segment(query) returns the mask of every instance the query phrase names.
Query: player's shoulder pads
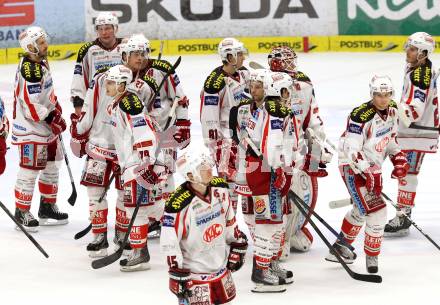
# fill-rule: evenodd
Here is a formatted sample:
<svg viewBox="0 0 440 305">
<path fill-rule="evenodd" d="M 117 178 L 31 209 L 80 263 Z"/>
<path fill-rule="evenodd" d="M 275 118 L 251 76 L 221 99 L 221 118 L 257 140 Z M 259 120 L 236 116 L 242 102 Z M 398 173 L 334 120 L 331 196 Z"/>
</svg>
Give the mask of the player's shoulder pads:
<svg viewBox="0 0 440 305">
<path fill-rule="evenodd" d="M 229 186 L 226 180 L 222 178 L 218 177 L 213 177 L 209 184 L 211 187 L 228 188 Z"/>
<path fill-rule="evenodd" d="M 371 120 L 372 120 L 376 113 L 376 111 L 374 107 L 371 102 L 366 102 L 357 107 L 351 112 L 350 117 L 351 120 L 357 123 L 365 123 Z"/>
<path fill-rule="evenodd" d="M 204 85 L 204 89 L 207 93 L 212 94 L 218 93 L 220 91 L 224 88 L 226 84 L 225 81 L 225 75 L 223 72 L 222 67 L 219 67 L 214 70 L 211 73 L 205 81 Z"/>
<path fill-rule="evenodd" d="M 41 64 L 39 63 L 33 62 L 29 60 L 25 57 L 23 60 L 21 68 L 21 74 L 23 78 L 27 81 L 32 83 L 36 83 L 41 81 L 43 77 L 43 68 Z"/>
<path fill-rule="evenodd" d="M 284 107 L 280 102 L 276 102 L 272 100 L 269 100 L 265 102 L 265 108 L 270 115 L 275 117 L 284 118 L 288 116 L 290 112 L 288 108 Z"/>
<path fill-rule="evenodd" d="M 420 66 L 413 71 L 411 72 L 410 77 L 412 84 L 418 87 L 423 90 L 428 89 L 430 86 L 432 78 L 432 67 L 430 63 L 429 62 L 425 65 Z"/>
<path fill-rule="evenodd" d="M 165 212 L 170 213 L 178 213 L 191 203 L 192 200 L 195 196 L 196 195 L 187 188 L 187 183 L 189 182 L 185 182 L 179 186 L 172 194 L 165 204 Z"/>
<path fill-rule="evenodd" d="M 310 78 L 304 73 L 300 71 L 298 71 L 297 73 L 296 71 L 295 78 L 296 80 L 306 82 L 311 82 Z"/>
<path fill-rule="evenodd" d="M 172 66 L 168 61 L 164 60 L 154 59 L 153 61 L 152 59 L 151 67 L 155 69 L 157 69 L 166 73 L 168 73 L 170 70 L 173 74 L 175 72 L 173 71 L 172 70 Z"/>
<path fill-rule="evenodd" d="M 93 42 L 88 42 L 81 46 L 81 47 L 78 52 L 77 62 L 79 63 L 82 62 L 82 61 L 90 48 L 92 46 L 96 44 L 96 41 L 91 41 Z"/>
<path fill-rule="evenodd" d="M 158 90 L 158 86 L 154 78 L 146 74 L 144 74 L 142 78 L 143 81 L 148 84 L 155 94 Z"/>
<path fill-rule="evenodd" d="M 123 97 L 119 103 L 119 106 L 122 111 L 131 115 L 137 115 L 141 113 L 142 113 L 144 106 L 142 102 L 136 94 L 132 93 L 129 93 Z"/>
</svg>

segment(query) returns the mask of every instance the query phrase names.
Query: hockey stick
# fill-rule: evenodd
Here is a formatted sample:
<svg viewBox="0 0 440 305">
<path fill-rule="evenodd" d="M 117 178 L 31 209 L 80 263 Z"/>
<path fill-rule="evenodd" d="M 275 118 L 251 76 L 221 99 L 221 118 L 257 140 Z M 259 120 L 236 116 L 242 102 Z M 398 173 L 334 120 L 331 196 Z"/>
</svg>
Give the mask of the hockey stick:
<svg viewBox="0 0 440 305">
<path fill-rule="evenodd" d="M 98 210 L 98 208 L 100 204 L 105 197 L 107 193 L 109 188 L 113 181 L 115 177 L 114 172 L 105 188 L 103 193 L 100 197 L 96 206 L 94 210 L 91 214 L 90 219 L 90 224 L 86 228 L 79 232 L 75 234 L 74 239 L 77 240 L 83 237 L 89 233 L 92 228 L 92 221 L 96 214 Z"/>
<path fill-rule="evenodd" d="M 401 211 L 400 211 L 405 218 L 424 236 L 439 250 L 440 250 L 440 246 L 427 234 L 410 218 L 407 214 Z M 381 194 L 383 197 L 385 199 L 393 205 L 396 209 L 397 211 L 398 209 L 398 208 L 396 204 L 383 192 Z"/>
<path fill-rule="evenodd" d="M 314 216 L 332 233 L 341 243 L 352 251 L 354 250 L 354 247 L 345 241 L 339 233 L 335 230 L 318 214 L 313 210 L 311 210 L 309 206 L 294 192 L 291 189 L 289 192 L 289 197 L 293 197 L 293 201 L 297 207 L 299 203 L 304 209 L 307 209 L 309 214 L 310 213 Z M 307 213 L 306 217 L 309 221 L 311 219 L 310 218 Z"/>
<path fill-rule="evenodd" d="M 363 274 L 357 273 L 350 269 L 340 255 L 334 248 L 319 229 L 311 218 L 309 222 L 315 231 L 323 241 L 326 245 L 332 254 L 334 254 L 337 259 L 342 266 L 351 277 L 356 280 L 375 283 L 382 283 L 382 277 L 378 275 L 370 274 Z M 307 218 L 307 213 L 300 204 L 293 200 L 293 201 L 302 214 Z M 289 196 L 295 197 L 295 194 L 291 191 L 289 191 Z"/>
<path fill-rule="evenodd" d="M 266 69 L 265 67 L 257 62 L 253 61 L 252 61 L 250 62 L 249 63 L 249 67 L 251 67 L 253 69 Z"/>
<path fill-rule="evenodd" d="M 329 202 L 329 207 L 330 209 L 334 209 L 343 207 L 348 206 L 352 204 L 351 199 L 342 199 L 338 200 L 334 200 Z"/>
<path fill-rule="evenodd" d="M 77 193 L 73 177 L 72 172 L 70 167 L 68 158 L 65 147 L 62 137 L 61 133 L 59 136 L 59 139 L 62 147 L 64 158 L 68 171 L 72 187 L 72 191 L 71 195 L 68 199 L 69 204 L 72 206 L 74 206 L 77 198 Z"/>
<path fill-rule="evenodd" d="M 29 234 L 23 226 L 23 225 L 19 223 L 16 219 L 10 212 L 4 204 L 0 201 L 0 206 L 5 212 L 14 222 L 20 229 L 30 240 L 41 253 L 47 258 L 49 258 L 49 256 L 39 243 Z"/>
<path fill-rule="evenodd" d="M 164 43 L 162 39 L 160 42 L 160 44 L 158 58 L 156 59 L 160 60 L 162 56 L 163 49 Z"/>
<path fill-rule="evenodd" d="M 125 234 L 124 238 L 118 250 L 110 255 L 93 261 L 91 265 L 93 269 L 99 269 L 109 265 L 120 259 L 123 253 L 123 251 L 128 241 L 129 236 L 138 212 L 142 198 L 145 196 L 147 190 L 144 188 L 142 188 L 140 195 L 137 200 L 135 208 L 128 227 L 127 230 L 127 234 Z"/>
</svg>

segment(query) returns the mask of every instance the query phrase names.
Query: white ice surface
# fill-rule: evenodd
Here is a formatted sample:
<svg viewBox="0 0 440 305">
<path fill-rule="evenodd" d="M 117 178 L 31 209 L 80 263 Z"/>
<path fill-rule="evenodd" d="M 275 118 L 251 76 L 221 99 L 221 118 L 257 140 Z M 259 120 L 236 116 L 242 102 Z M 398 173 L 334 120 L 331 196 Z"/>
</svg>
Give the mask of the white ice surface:
<svg viewBox="0 0 440 305">
<path fill-rule="evenodd" d="M 73 240 L 73 235 L 88 225 L 88 207 L 86 189 L 78 184 L 84 161 L 68 153 L 79 193 L 76 205 L 72 208 L 67 202 L 71 189 L 67 171 L 64 165 L 61 172 L 58 202 L 61 209 L 69 213 L 70 223 L 66 226 L 40 228 L 39 232 L 33 235 L 49 253 L 50 259 L 45 259 L 21 232 L 16 231 L 10 219 L 0 210 L 0 305 L 42 304 L 177 304 L 176 299 L 168 290 L 166 259 L 158 252 L 158 240 L 150 241 L 151 271 L 136 273 L 120 273 L 118 263 L 99 270 L 92 270 L 85 248 L 90 239 L 89 235 L 78 241 Z M 364 283 L 351 279 L 339 265 L 323 261 L 328 249 L 316 234 L 312 250 L 307 254 L 293 254 L 285 265 L 294 271 L 295 282 L 284 294 L 258 295 L 250 293 L 251 250 L 245 267 L 233 276 L 238 290 L 235 304 L 357 304 L 439 304 L 440 264 L 440 252 L 412 227 L 410 236 L 404 239 L 385 239 L 379 261 L 383 284 Z M 369 99 L 368 82 L 375 73 L 391 75 L 399 98 L 403 74 L 404 54 L 382 53 L 351 54 L 337 53 L 316 53 L 312 54 L 300 54 L 299 63 L 301 70 L 313 79 L 317 98 L 329 138 L 335 142 L 345 126 L 345 119 L 351 109 Z M 438 172 L 440 160 L 439 155 L 427 155 L 420 176 L 416 207 L 412 217 L 422 229 L 440 243 L 440 217 Z M 185 56 L 178 70 L 184 89 L 191 101 L 192 139 L 201 143 L 201 132 L 199 120 L 199 93 L 205 79 L 211 70 L 219 64 L 218 56 Z M 332 211 L 328 207 L 328 200 L 347 198 L 347 192 L 339 175 L 335 158 L 329 168 L 329 177 L 319 180 L 319 196 L 316 210 L 338 231 L 347 207 Z M 74 62 L 70 61 L 51 62 L 56 93 L 64 108 L 64 117 L 67 121 L 72 108 L 69 101 L 69 91 Z M 7 155 L 7 170 L 0 178 L 0 199 L 13 213 L 14 209 L 14 186 L 18 165 L 17 150 L 12 146 Z M 9 116 L 12 119 L 12 94 L 16 65 L 2 65 L 0 69 L 0 94 L 6 102 Z M 351 267 L 358 272 L 365 273 L 365 264 L 363 250 L 363 233 L 354 244 L 360 257 Z M 389 178 L 390 166 L 388 161 L 384 175 L 385 182 L 384 191 L 392 198 L 396 197 L 397 183 Z M 114 208 L 109 209 L 109 238 L 113 238 Z M 37 191 L 31 211 L 37 214 L 39 196 Z M 252 55 L 249 59 L 265 63 L 265 55 Z M 114 206 L 115 193 L 111 190 L 109 199 L 110 207 Z M 321 226 L 329 240 L 333 243 L 334 237 Z M 388 207 L 388 217 L 394 216 L 393 207 Z M 440 55 L 434 55 L 434 63 L 440 63 Z M 69 137 L 67 131 L 64 136 L 67 146 Z M 177 57 L 166 58 L 173 62 Z"/>
</svg>

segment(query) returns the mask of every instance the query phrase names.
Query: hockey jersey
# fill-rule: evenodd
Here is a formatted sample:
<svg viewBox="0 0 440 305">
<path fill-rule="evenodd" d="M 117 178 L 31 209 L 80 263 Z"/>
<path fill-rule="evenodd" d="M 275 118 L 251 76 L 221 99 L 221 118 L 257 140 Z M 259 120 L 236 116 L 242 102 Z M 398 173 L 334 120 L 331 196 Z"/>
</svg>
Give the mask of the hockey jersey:
<svg viewBox="0 0 440 305">
<path fill-rule="evenodd" d="M 0 96 L 0 137 L 8 138 L 9 128 L 9 123 L 8 119 L 6 115 L 6 111 L 3 100 L 2 100 Z"/>
<path fill-rule="evenodd" d="M 169 267 L 189 269 L 193 273 L 210 275 L 226 267 L 229 251 L 229 244 L 239 240 L 239 231 L 229 195 L 227 182 L 221 178 L 214 177 L 210 183 L 206 195 L 200 194 L 191 187 L 190 183 L 186 182 L 179 186 L 167 202 L 162 220 L 162 229 L 160 241 L 161 251 L 167 256 Z"/>
<path fill-rule="evenodd" d="M 89 137 L 87 147 L 87 151 L 88 155 L 95 159 L 103 159 L 111 161 L 114 161 L 118 158 L 115 150 L 114 137 L 111 124 L 112 122 L 112 107 L 113 99 L 106 94 L 105 82 L 107 74 L 105 72 L 97 75 L 92 79 L 91 86 L 87 92 L 82 110 L 84 112 L 80 120 L 77 124 L 77 132 L 81 135 L 89 132 Z"/>
<path fill-rule="evenodd" d="M 399 124 L 398 141 L 403 150 L 420 151 L 430 153 L 436 152 L 438 147 L 439 127 L 439 110 L 437 92 L 436 80 L 438 73 L 434 68 L 431 61 L 427 60 L 426 64 L 418 67 L 416 69 L 407 67 L 405 73 L 404 82 L 401 100 L 401 106 L 404 110 L 407 117 L 417 126 L 429 127 L 434 130 L 423 130 L 404 126 L 402 122 Z"/>
<path fill-rule="evenodd" d="M 229 127 L 229 116 L 231 108 L 238 105 L 242 101 L 248 98 L 246 92 L 248 85 L 249 73 L 245 68 L 240 69 L 233 75 L 229 75 L 223 70 L 222 65 L 213 70 L 206 80 L 201 95 L 201 114 L 200 116 L 202 128 L 202 133 L 206 146 L 213 147 L 216 142 L 231 137 Z"/>
<path fill-rule="evenodd" d="M 375 165 L 381 168 L 383 162 L 388 155 L 396 155 L 401 150 L 396 140 L 398 125 L 398 116 L 396 106 L 394 102 L 382 113 L 375 108 L 371 101 L 361 105 L 353 110 L 347 120 L 346 129 L 342 135 L 339 142 L 339 165 L 352 165 L 352 162 L 356 162 L 358 167 L 361 171 L 365 171 L 370 166 Z"/>
<path fill-rule="evenodd" d="M 118 38 L 115 46 L 110 49 L 106 49 L 100 42 L 99 39 L 94 40 L 83 45 L 78 52 L 77 60 L 75 65 L 73 79 L 72 77 L 71 92 L 71 97 L 78 97 L 83 100 L 84 100 L 91 81 L 97 72 L 104 68 L 104 70 L 121 63 L 121 55 L 117 47 L 121 43 L 122 39 Z"/>
<path fill-rule="evenodd" d="M 15 80 L 14 99 L 14 108 L 12 132 L 12 144 L 19 144 L 32 142 L 44 144 L 52 142 L 56 137 L 52 132 L 51 128 L 44 120 L 55 107 L 57 103 L 57 99 L 54 92 L 53 81 L 46 60 L 39 63 L 31 61 L 28 57 L 24 56 L 20 61 L 16 74 Z"/>
</svg>

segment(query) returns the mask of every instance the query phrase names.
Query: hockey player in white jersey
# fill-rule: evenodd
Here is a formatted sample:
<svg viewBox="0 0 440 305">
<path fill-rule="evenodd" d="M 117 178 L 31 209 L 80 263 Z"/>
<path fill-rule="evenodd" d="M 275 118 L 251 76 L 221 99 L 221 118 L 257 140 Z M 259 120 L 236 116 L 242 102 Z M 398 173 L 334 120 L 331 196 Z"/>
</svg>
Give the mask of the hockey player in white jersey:
<svg viewBox="0 0 440 305">
<path fill-rule="evenodd" d="M 61 114 L 61 107 L 54 92 L 53 83 L 47 60 L 46 61 L 48 46 L 47 35 L 41 27 L 29 27 L 19 35 L 20 45 L 26 53 L 21 59 L 16 74 L 14 96 L 14 109 L 12 135 L 12 144 L 17 145 L 19 152 L 19 169 L 15 186 L 15 198 L 16 206 L 15 217 L 28 231 L 37 231 L 39 224 L 46 225 L 66 224 L 68 220 L 68 214 L 59 212 L 56 204 L 58 188 L 59 166 L 56 162 L 62 159 L 58 137 L 66 128 L 66 124 Z M 32 199 L 34 193 L 35 181 L 39 175 L 38 185 L 41 196 L 38 214 L 40 222 L 34 218 L 30 211 Z"/>
<path fill-rule="evenodd" d="M 247 51 L 244 46 L 243 43 L 234 38 L 225 38 L 219 43 L 218 52 L 221 58 L 223 64 L 213 70 L 206 80 L 201 95 L 201 117 L 202 132 L 205 144 L 211 151 L 220 176 L 226 179 L 230 185 L 230 196 L 236 211 L 238 196 L 234 191 L 234 186 L 236 166 L 237 143 L 233 142 L 230 137 L 229 124 L 229 117 L 230 109 L 241 101 L 247 98 L 246 92 L 248 85 L 249 73 L 243 66 L 243 62 Z"/>
<path fill-rule="evenodd" d="M 239 229 L 229 195 L 227 181 L 211 174 L 215 164 L 208 149 L 203 146 L 191 144 L 186 151 L 176 162 L 177 171 L 187 180 L 178 187 L 166 203 L 160 240 L 161 251 L 167 256 L 167 262 L 169 266 L 169 289 L 179 298 L 179 304 L 230 304 L 235 297 L 236 290 L 231 273 L 240 269 L 244 263 L 247 246 L 247 238 Z"/>
<path fill-rule="evenodd" d="M 437 153 L 439 132 L 439 111 L 436 81 L 438 74 L 429 58 L 434 51 L 435 43 L 432 36 L 423 32 L 418 32 L 409 37 L 405 46 L 407 66 L 406 65 L 403 89 L 399 107 L 400 124 L 397 138 L 400 146 L 405 153 L 410 167 L 408 174 L 405 178 L 399 180 L 397 202 L 399 209 L 394 218 L 390 220 L 385 229 L 385 236 L 404 236 L 408 234 L 411 223 L 403 216 L 402 212 L 410 216 L 415 203 L 416 192 L 418 181 L 418 175 L 426 153 Z"/>
<path fill-rule="evenodd" d="M 72 123 L 70 130 L 73 139 L 72 143 L 82 143 L 82 145 L 72 146 L 72 150 L 77 157 L 87 154 L 81 180 L 81 184 L 87 187 L 87 192 L 89 199 L 89 210 L 94 240 L 86 246 L 91 258 L 106 256 L 108 247 L 107 232 L 108 203 L 105 196 L 100 203 L 99 200 L 110 182 L 110 178 L 113 174 L 117 192 L 116 207 L 115 237 L 113 241 L 118 246 L 122 241 L 127 231 L 128 222 L 124 206 L 124 194 L 111 124 L 112 120 L 111 109 L 113 99 L 107 95 L 105 83 L 108 76 L 108 72 L 97 73 L 91 82 L 91 86 L 87 92 L 80 117 L 74 113 L 70 114 Z"/>
<path fill-rule="evenodd" d="M 114 13 L 108 12 L 101 12 L 96 18 L 94 24 L 98 38 L 92 42 L 88 42 L 82 46 L 78 52 L 77 59 L 74 70 L 71 87 L 71 100 L 75 109 L 76 114 L 80 116 L 87 90 L 90 86 L 92 80 L 97 72 L 121 63 L 121 55 L 117 48 L 123 39 L 116 37 L 118 26 L 118 18 Z"/>
<path fill-rule="evenodd" d="M 6 167 L 6 162 L 5 155 L 6 157 L 7 147 L 6 142 L 9 132 L 9 123 L 8 119 L 6 115 L 6 112 L 3 100 L 2 100 L 0 96 L 0 174 L 1 176 L 4 172 Z"/>
<path fill-rule="evenodd" d="M 291 105 L 291 110 L 295 116 L 302 131 L 298 133 L 300 142 L 303 143 L 305 152 L 303 168 L 294 171 L 293 181 L 304 181 L 300 183 L 293 184 L 293 191 L 313 210 L 317 202 L 318 188 L 318 183 L 317 178 L 327 176 L 326 168 L 325 164 L 331 161 L 332 154 L 311 138 L 306 131 L 310 127 L 316 136 L 325 140 L 325 133 L 323 127 L 323 122 L 319 114 L 319 109 L 315 98 L 314 89 L 311 81 L 307 75 L 297 69 L 297 56 L 294 50 L 286 46 L 273 48 L 268 56 L 268 63 L 271 70 L 288 73 L 294 81 L 294 90 Z M 286 217 L 286 228 L 287 232 L 283 257 L 289 256 L 289 250 L 304 252 L 309 250 L 313 241 L 313 237 L 309 230 L 306 226 L 308 221 L 306 217 L 294 206 L 289 205 Z"/>
<path fill-rule="evenodd" d="M 398 125 L 398 116 L 396 105 L 392 100 L 394 90 L 390 78 L 386 76 L 374 76 L 370 83 L 371 100 L 354 109 L 348 118 L 346 128 L 340 139 L 339 146 L 339 166 L 341 175 L 345 183 L 353 203 L 352 209 L 345 215 L 341 228 L 341 235 L 347 243 L 352 243 L 366 222 L 365 232 L 364 249 L 366 256 L 366 265 L 368 273 L 378 273 L 378 261 L 386 220 L 386 204 L 381 196 L 382 188 L 382 164 L 388 155 L 394 167 L 390 178 L 399 179 L 404 178 L 408 172 L 409 166 L 396 140 Z M 356 257 L 355 253 L 338 241 L 333 245 L 336 251 L 345 259 L 347 263 L 351 263 Z M 326 259 L 330 261 L 338 262 L 336 258 L 331 252 Z"/>
<path fill-rule="evenodd" d="M 149 193 L 144 189 L 151 190 L 155 184 L 160 183 L 160 177 L 163 166 L 156 166 L 156 157 L 158 153 L 158 146 L 156 130 L 152 119 L 148 116 L 142 101 L 135 93 L 127 91 L 127 86 L 132 80 L 132 70 L 122 65 L 118 65 L 109 69 L 105 85 L 108 95 L 114 98 L 111 109 L 113 118 L 111 123 L 114 136 L 114 142 L 124 183 L 125 197 L 124 202 L 127 218 L 131 220 L 136 204 L 140 205 L 134 224 L 129 234 L 130 246 L 134 249 L 129 257 L 120 261 L 121 271 L 134 271 L 150 269 L 148 263 L 150 258 L 147 243 L 148 217 L 151 212 L 152 205 L 148 197 Z M 154 90 L 145 84 L 146 95 L 151 99 L 154 95 Z M 139 53 L 135 58 L 145 55 Z"/>
</svg>

